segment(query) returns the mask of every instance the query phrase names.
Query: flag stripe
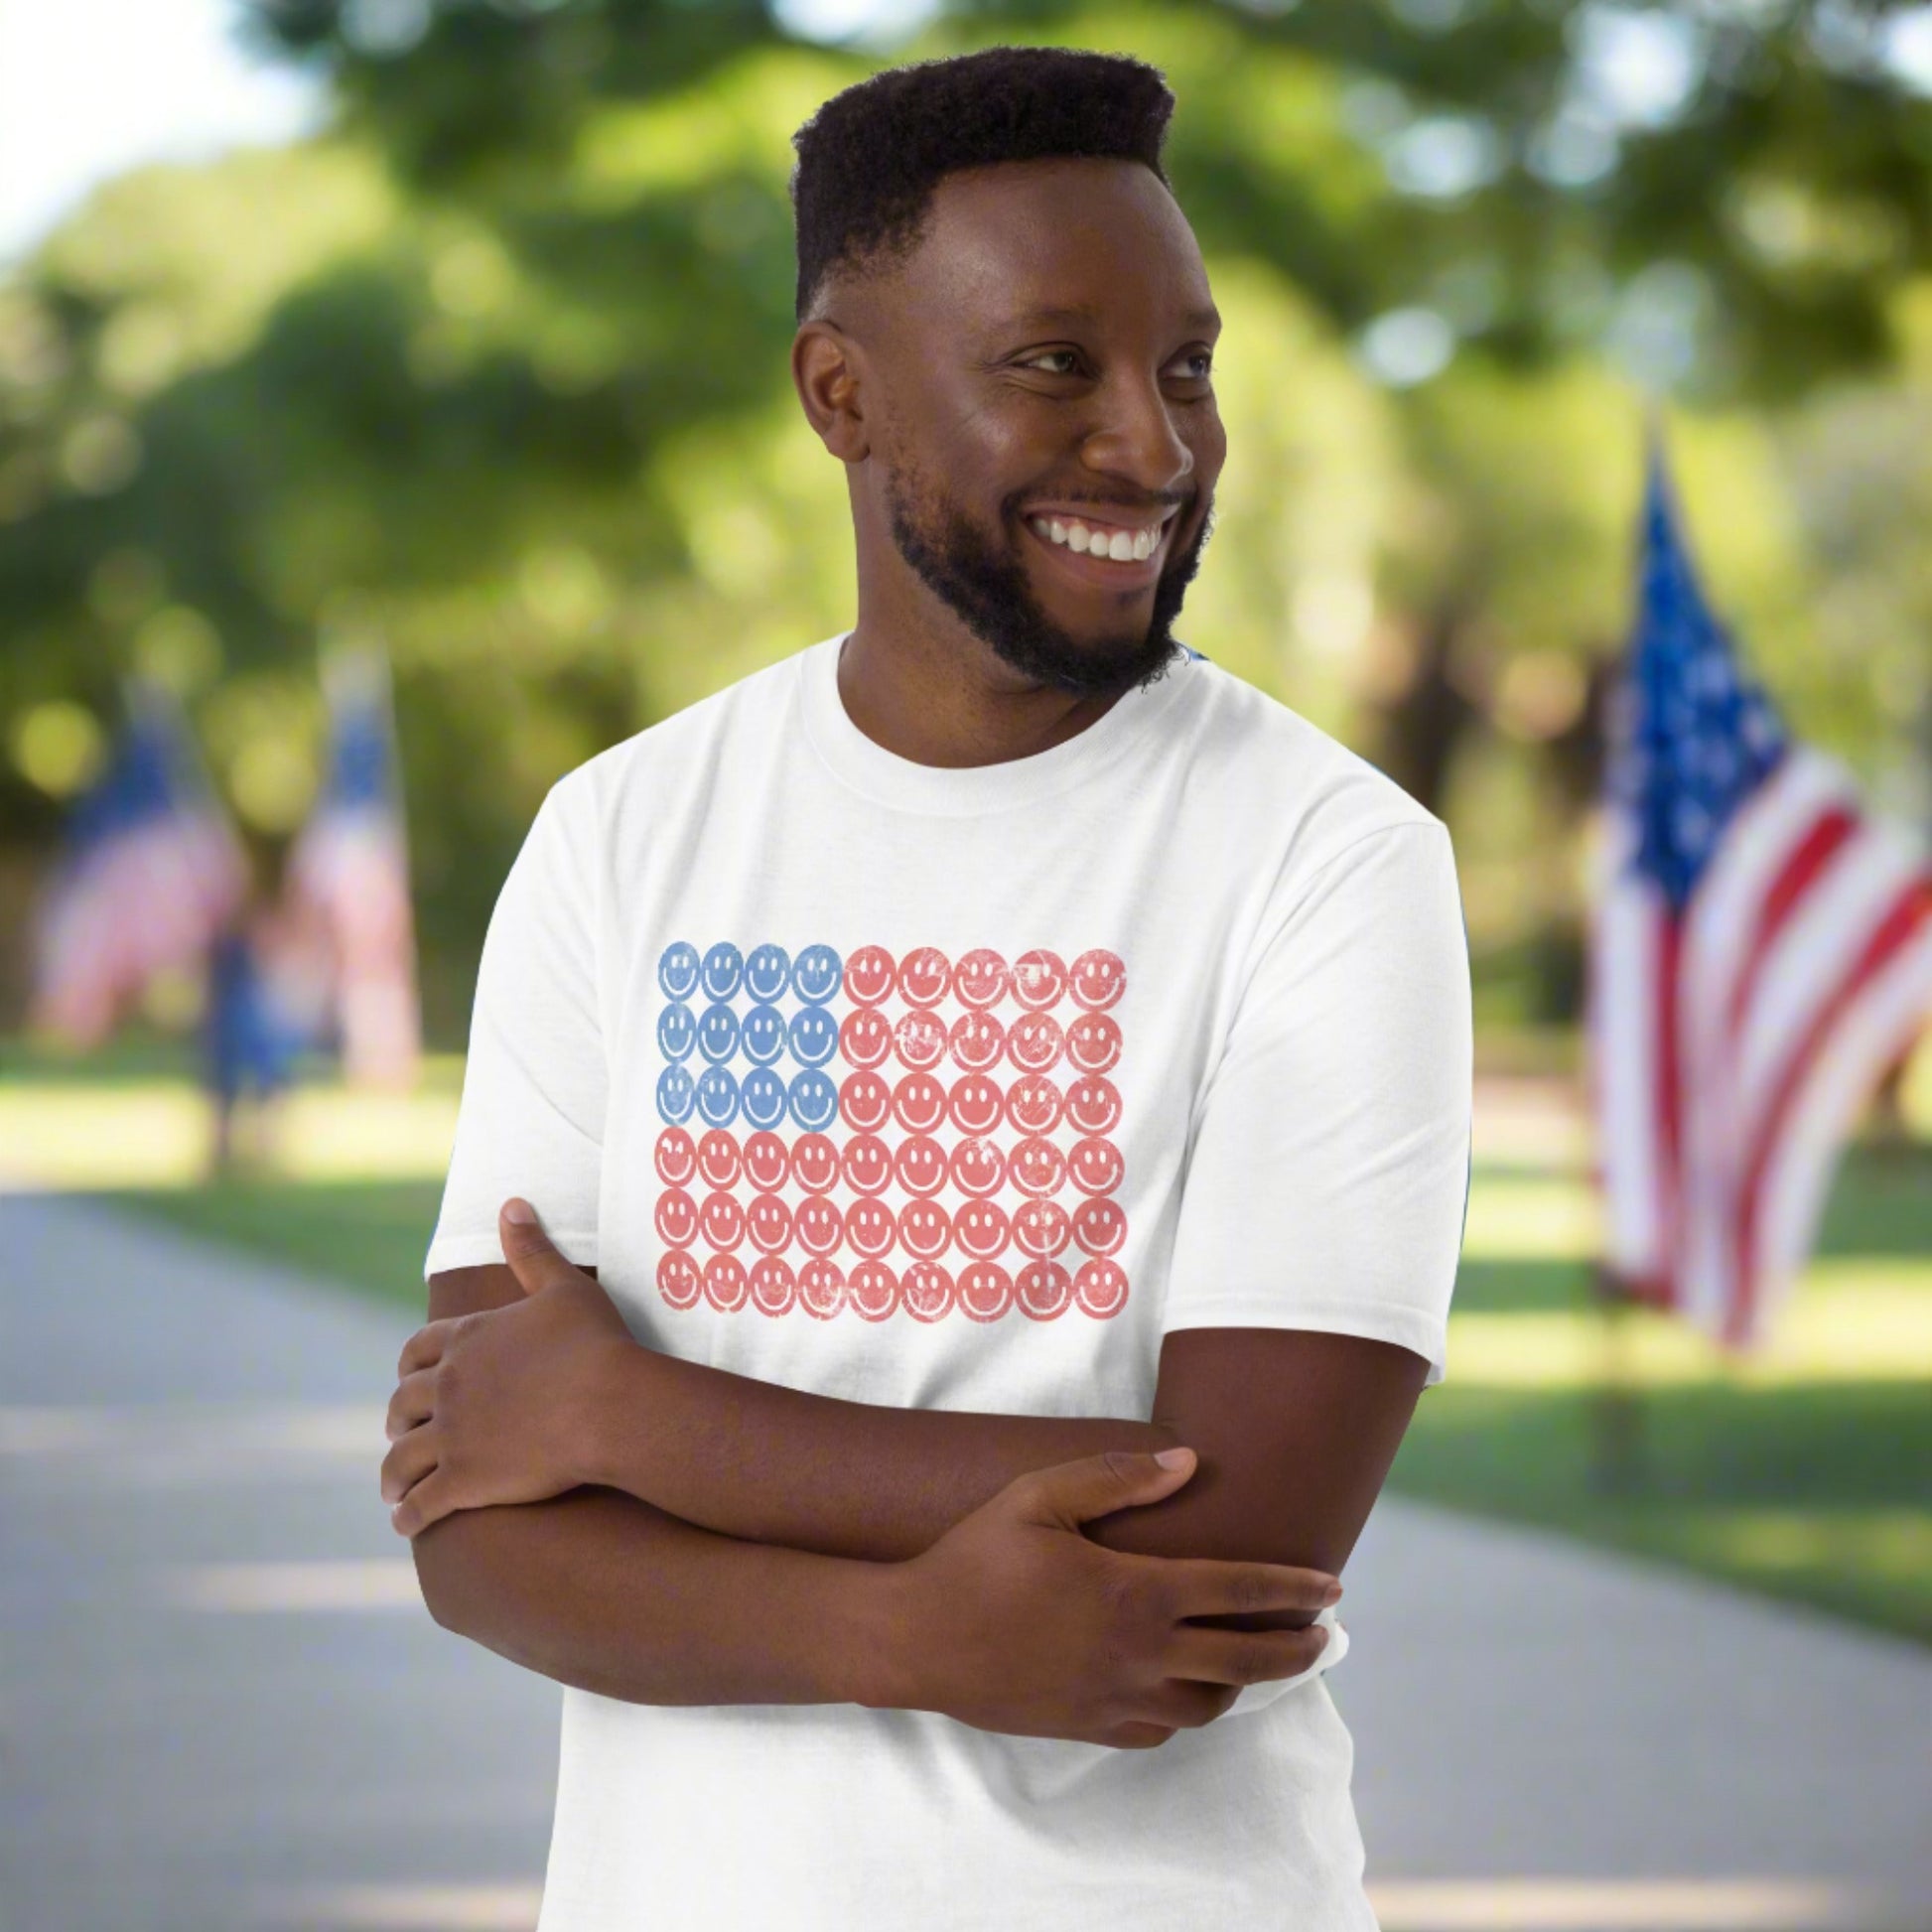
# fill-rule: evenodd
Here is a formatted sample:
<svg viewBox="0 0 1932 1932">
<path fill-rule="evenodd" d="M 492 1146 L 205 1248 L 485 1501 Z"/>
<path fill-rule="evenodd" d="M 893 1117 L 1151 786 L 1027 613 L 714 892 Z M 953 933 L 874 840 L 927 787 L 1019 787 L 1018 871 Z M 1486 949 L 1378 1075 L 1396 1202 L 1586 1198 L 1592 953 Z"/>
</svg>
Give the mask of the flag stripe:
<svg viewBox="0 0 1932 1932">
<path fill-rule="evenodd" d="M 1842 1024 L 1857 997 L 1913 939 L 1932 917 L 1932 881 L 1920 876 L 1891 901 L 1867 932 L 1850 967 L 1816 1008 L 1797 1049 L 1790 1054 L 1751 1142 L 1738 1210 L 1738 1292 L 1726 1315 L 1725 1339 L 1736 1344 L 1748 1339 L 1756 1323 L 1760 1300 L 1754 1275 L 1758 1266 L 1757 1225 L 1762 1209 L 1762 1184 L 1779 1137 L 1789 1123 L 1793 1100 L 1838 1026 Z"/>
</svg>

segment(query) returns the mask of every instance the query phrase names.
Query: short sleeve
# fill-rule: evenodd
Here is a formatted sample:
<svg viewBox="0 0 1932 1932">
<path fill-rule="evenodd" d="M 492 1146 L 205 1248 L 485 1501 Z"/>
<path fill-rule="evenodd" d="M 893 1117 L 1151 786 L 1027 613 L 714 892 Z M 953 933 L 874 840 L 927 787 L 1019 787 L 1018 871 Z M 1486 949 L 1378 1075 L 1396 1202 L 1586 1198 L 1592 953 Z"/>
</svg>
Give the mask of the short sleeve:
<svg viewBox="0 0 1932 1932">
<path fill-rule="evenodd" d="M 1472 1031 L 1467 944 L 1448 829 L 1432 818 L 1368 832 L 1320 867 L 1262 940 L 1220 1057 L 1196 1107 L 1162 1331 L 1204 1326 L 1258 1326 L 1342 1332 L 1393 1342 L 1427 1358 L 1432 1386 L 1445 1375 L 1449 1311 L 1468 1200 L 1472 1085 Z"/>
<path fill-rule="evenodd" d="M 482 954 L 455 1142 L 437 1225 L 425 1260 L 425 1275 L 503 1260 L 496 1222 L 502 1201 L 514 1193 L 532 1201 L 557 1247 L 575 1264 L 595 1265 L 608 1071 L 598 993 L 597 824 L 589 788 L 568 777 L 549 793 L 497 897 Z"/>
</svg>

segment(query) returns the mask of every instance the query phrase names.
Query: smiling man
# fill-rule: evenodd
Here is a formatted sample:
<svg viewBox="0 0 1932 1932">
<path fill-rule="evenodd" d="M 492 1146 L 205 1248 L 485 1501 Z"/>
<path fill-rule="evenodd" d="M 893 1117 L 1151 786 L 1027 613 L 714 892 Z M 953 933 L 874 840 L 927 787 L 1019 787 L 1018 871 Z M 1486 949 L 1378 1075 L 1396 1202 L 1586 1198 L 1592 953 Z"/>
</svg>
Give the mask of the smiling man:
<svg viewBox="0 0 1932 1932">
<path fill-rule="evenodd" d="M 568 1686 L 543 1932 L 1369 1929 L 1346 1735 L 1321 1678 L 1347 1648 L 1332 1608 L 1342 1571 L 1424 1386 L 1439 1379 L 1467 1183 L 1471 1045 L 1466 953 L 1446 828 L 1368 764 L 1173 635 L 1227 449 L 1211 372 L 1219 324 L 1198 246 L 1161 168 L 1172 95 L 1143 63 L 1056 50 L 1006 48 L 886 71 L 830 100 L 798 134 L 796 392 L 849 488 L 859 558 L 856 623 L 603 754 L 554 787 L 503 890 L 483 952 L 456 1149 L 428 1266 L 432 1321 L 404 1349 L 382 1481 L 438 1621 Z"/>
</svg>

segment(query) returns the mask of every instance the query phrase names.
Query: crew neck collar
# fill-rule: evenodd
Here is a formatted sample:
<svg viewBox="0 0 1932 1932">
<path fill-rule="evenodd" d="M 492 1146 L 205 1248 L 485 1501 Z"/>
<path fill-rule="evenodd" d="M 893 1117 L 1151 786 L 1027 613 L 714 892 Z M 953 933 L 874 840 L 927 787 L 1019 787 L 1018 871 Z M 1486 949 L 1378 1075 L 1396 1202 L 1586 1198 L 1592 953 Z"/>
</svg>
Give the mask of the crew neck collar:
<svg viewBox="0 0 1932 1932">
<path fill-rule="evenodd" d="M 943 816 L 976 816 L 1025 807 L 1064 793 L 1108 769 L 1136 747 L 1148 743 L 1193 681 L 1201 660 L 1186 648 L 1152 686 L 1130 690 L 1093 724 L 1054 747 L 1024 758 L 969 767 L 933 766 L 899 757 L 866 736 L 848 715 L 838 688 L 838 665 L 848 630 L 806 648 L 797 658 L 802 716 L 815 752 L 838 779 L 870 799 L 897 809 Z"/>
</svg>

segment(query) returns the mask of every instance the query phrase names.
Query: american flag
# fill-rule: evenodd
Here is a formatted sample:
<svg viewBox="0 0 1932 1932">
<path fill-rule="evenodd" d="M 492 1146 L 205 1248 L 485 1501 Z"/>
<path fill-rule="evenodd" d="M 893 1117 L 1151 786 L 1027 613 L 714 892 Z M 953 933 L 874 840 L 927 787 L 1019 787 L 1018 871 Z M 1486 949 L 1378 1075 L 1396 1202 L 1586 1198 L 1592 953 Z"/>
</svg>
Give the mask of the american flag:
<svg viewBox="0 0 1932 1932">
<path fill-rule="evenodd" d="M 329 771 L 321 798 L 290 853 L 287 890 L 292 911 L 322 949 L 342 1043 L 345 1076 L 354 1083 L 406 1085 L 417 1065 L 420 1032 L 406 839 L 395 754 L 387 664 L 376 651 L 339 651 L 324 664 L 332 724 Z"/>
<path fill-rule="evenodd" d="M 69 829 L 69 843 L 41 904 L 31 1025 L 85 1048 L 100 1043 L 129 1005 L 162 971 L 199 968 L 217 933 L 236 912 L 247 891 L 246 859 L 208 784 L 177 702 L 161 687 L 135 681 L 127 687 L 127 721 L 103 774 L 78 802 Z"/>
<path fill-rule="evenodd" d="M 1738 668 L 1729 639 L 1705 603 L 1685 549 L 1659 451 L 1653 449 L 1644 514 L 1640 612 L 1614 704 L 1589 947 L 1588 1042 L 1610 1275 L 1631 1295 L 1675 1310 L 1727 1347 L 1754 1343 L 1805 1262 L 1839 1150 L 1863 1103 L 1932 1011 L 1932 869 L 1912 838 L 1863 812 L 1853 777 L 1839 762 L 1794 740 L 1763 692 Z"/>
</svg>

